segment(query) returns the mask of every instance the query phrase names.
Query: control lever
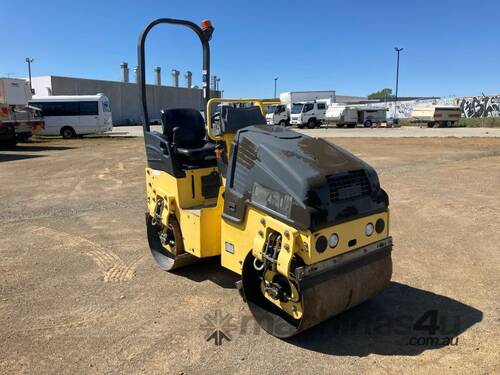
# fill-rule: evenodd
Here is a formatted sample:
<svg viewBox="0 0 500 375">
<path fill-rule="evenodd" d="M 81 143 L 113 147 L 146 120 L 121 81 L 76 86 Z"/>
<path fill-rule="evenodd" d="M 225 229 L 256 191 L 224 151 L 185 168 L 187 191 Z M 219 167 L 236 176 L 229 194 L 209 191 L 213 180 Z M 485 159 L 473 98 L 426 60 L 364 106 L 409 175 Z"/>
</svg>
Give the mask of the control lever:
<svg viewBox="0 0 500 375">
<path fill-rule="evenodd" d="M 173 148 L 175 154 L 177 147 L 178 135 L 179 137 L 178 133 L 180 129 L 180 127 L 175 127 L 173 128 L 172 145 L 172 150 Z"/>
</svg>

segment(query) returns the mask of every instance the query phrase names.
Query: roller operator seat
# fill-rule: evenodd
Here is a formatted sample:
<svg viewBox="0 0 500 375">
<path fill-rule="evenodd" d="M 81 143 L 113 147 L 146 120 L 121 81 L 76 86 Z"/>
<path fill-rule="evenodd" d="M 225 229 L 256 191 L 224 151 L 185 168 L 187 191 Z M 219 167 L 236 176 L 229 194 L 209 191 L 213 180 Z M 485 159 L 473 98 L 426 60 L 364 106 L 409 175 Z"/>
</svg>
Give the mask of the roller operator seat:
<svg viewBox="0 0 500 375">
<path fill-rule="evenodd" d="M 163 134 L 169 143 L 174 144 L 178 155 L 182 158 L 191 161 L 199 161 L 215 158 L 215 144 L 206 140 L 206 132 L 204 120 L 199 111 L 194 109 L 186 109 L 174 109 L 162 110 L 162 114 L 161 118 L 162 122 Z"/>
</svg>

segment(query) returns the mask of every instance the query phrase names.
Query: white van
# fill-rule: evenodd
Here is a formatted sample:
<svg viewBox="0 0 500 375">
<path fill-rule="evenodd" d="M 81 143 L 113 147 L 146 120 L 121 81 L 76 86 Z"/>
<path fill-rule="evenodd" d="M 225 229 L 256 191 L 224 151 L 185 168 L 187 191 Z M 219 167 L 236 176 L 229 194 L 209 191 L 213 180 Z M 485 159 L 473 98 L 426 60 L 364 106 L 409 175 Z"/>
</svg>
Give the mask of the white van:
<svg viewBox="0 0 500 375">
<path fill-rule="evenodd" d="M 80 135 L 96 133 L 102 133 L 112 130 L 112 118 L 110 106 L 108 98 L 102 94 L 97 95 L 65 96 L 57 96 L 33 97 L 29 104 L 34 107 L 41 108 L 45 123 L 45 127 L 41 134 L 44 135 L 61 135 L 67 139 Z"/>
<path fill-rule="evenodd" d="M 296 125 L 302 129 L 306 125 L 311 129 L 320 126 L 324 122 L 328 101 L 320 101 L 300 103 L 293 103 L 291 110 L 290 121 L 290 125 Z"/>
</svg>

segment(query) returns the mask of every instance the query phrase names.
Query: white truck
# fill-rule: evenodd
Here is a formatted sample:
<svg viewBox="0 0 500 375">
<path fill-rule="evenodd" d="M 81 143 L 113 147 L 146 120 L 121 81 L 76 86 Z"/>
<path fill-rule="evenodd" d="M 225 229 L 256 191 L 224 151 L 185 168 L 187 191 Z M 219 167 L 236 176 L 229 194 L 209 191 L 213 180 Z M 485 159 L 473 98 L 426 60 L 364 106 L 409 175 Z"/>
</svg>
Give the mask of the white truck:
<svg viewBox="0 0 500 375">
<path fill-rule="evenodd" d="M 272 111 L 268 112 L 266 116 L 266 122 L 270 125 L 282 125 L 286 126 L 290 125 L 290 120 L 291 110 L 294 103 L 299 103 L 319 101 L 326 100 L 330 102 L 335 102 L 335 91 L 296 91 L 294 92 L 285 92 L 280 94 L 280 105 L 275 106 Z"/>
<path fill-rule="evenodd" d="M 269 125 L 273 125 L 290 126 L 290 110 L 288 106 L 284 104 L 280 104 L 278 105 L 274 105 L 269 108 L 266 117 L 266 123 Z"/>
<path fill-rule="evenodd" d="M 306 126 L 310 129 L 321 126 L 321 125 L 325 120 L 325 115 L 329 102 L 328 100 L 319 100 L 312 102 L 305 102 L 293 103 L 290 116 L 290 124 L 296 126 L 301 129 Z"/>
<path fill-rule="evenodd" d="M 25 141 L 33 135 L 38 133 L 44 128 L 44 122 L 38 110 L 28 105 L 32 95 L 28 82 L 26 80 L 13 78 L 0 78 L 0 142 L 4 144 L 13 145 L 20 141 Z"/>
</svg>

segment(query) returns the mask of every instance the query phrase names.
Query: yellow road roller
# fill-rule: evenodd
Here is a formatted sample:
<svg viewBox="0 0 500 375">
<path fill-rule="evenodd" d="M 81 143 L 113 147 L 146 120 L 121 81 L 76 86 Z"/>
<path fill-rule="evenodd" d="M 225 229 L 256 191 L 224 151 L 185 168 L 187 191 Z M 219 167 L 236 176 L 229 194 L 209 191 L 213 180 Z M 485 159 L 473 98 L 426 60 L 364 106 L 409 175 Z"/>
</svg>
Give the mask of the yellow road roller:
<svg viewBox="0 0 500 375">
<path fill-rule="evenodd" d="M 236 286 L 260 326 L 273 335 L 284 338 L 297 334 L 378 294 L 389 284 L 392 272 L 392 239 L 389 235 L 389 208 L 388 195 L 380 186 L 377 174 L 373 168 L 345 150 L 324 140 L 307 136 L 280 126 L 268 126 L 261 111 L 262 105 L 257 99 L 210 99 L 210 40 L 214 29 L 210 21 L 204 19 L 200 26 L 189 21 L 164 18 L 149 23 L 141 34 L 138 42 L 139 84 L 142 105 L 144 138 L 147 157 L 146 179 L 147 199 L 146 225 L 149 245 L 153 257 L 162 270 L 172 271 L 203 258 L 220 256 L 221 266 L 241 276 Z M 145 80 L 145 42 L 151 29 L 158 24 L 170 24 L 188 27 L 198 35 L 203 51 L 203 84 L 204 116 L 197 109 L 167 108 L 161 112 L 162 130 L 157 132 L 150 129 Z"/>
</svg>

